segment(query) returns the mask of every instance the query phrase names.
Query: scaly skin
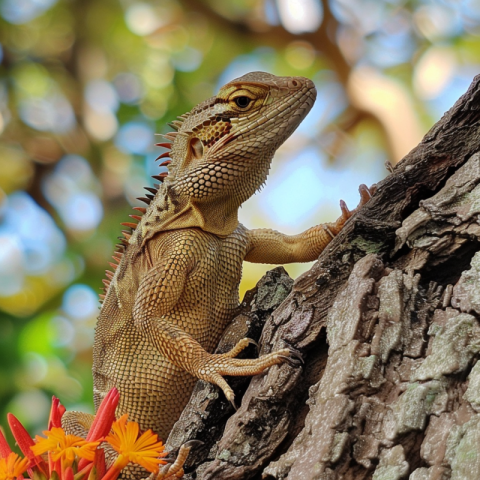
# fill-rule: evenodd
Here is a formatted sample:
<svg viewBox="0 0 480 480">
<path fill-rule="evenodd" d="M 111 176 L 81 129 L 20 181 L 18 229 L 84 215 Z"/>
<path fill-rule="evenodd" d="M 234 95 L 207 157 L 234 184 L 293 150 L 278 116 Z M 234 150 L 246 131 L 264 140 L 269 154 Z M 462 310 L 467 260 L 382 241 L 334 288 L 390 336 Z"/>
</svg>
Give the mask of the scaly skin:
<svg viewBox="0 0 480 480">
<path fill-rule="evenodd" d="M 239 304 L 238 292 L 243 261 L 278 264 L 313 261 L 340 230 L 351 213 L 343 206 L 343 214 L 336 223 L 316 226 L 299 235 L 289 236 L 267 229 L 249 230 L 238 222 L 237 210 L 265 181 L 275 151 L 294 131 L 312 107 L 317 94 L 313 82 L 303 77 L 280 77 L 256 71 L 232 81 L 220 89 L 218 95 L 202 103 L 172 125 L 179 131 L 165 135 L 173 144 L 160 144 L 171 148 L 169 172 L 150 203 L 128 241 L 115 273 L 110 273 L 106 294 L 99 316 L 95 335 L 93 371 L 95 408 L 114 385 L 121 392 L 117 415 L 126 413 L 144 429 L 150 428 L 165 439 L 187 402 L 197 378 L 219 385 L 228 399 L 233 400 L 233 392 L 224 379 L 223 375 L 254 375 L 285 360 L 291 351 L 285 349 L 254 359 L 243 360 L 234 358 L 249 342 L 244 339 L 228 354 L 211 354 Z M 361 192 L 363 201 L 369 198 L 364 188 Z M 84 415 L 80 420 L 87 425 Z M 72 417 L 64 419 L 70 424 Z"/>
</svg>

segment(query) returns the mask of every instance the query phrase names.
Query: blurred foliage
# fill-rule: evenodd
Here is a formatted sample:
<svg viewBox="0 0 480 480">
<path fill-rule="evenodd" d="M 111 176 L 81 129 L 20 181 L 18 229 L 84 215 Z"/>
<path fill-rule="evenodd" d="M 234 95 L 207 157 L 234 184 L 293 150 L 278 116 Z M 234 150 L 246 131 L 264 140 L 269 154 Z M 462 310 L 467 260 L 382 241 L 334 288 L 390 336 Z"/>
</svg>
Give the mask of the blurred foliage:
<svg viewBox="0 0 480 480">
<path fill-rule="evenodd" d="M 91 347 L 98 304 L 96 295 L 121 226 L 152 174 L 159 174 L 154 158 L 162 151 L 154 148 L 154 133 L 167 131 L 165 124 L 215 93 L 219 85 L 250 70 L 264 70 L 281 75 L 304 75 L 315 80 L 318 90 L 317 105 L 298 130 L 278 152 L 267 187 L 242 208 L 241 219 L 249 228 L 267 224 L 291 234 L 321 221 L 335 219 L 339 197 L 356 204 L 358 183 L 372 184 L 386 175 L 384 161 L 397 162 L 466 89 L 480 65 L 480 0 L 194 0 L 0 0 L 0 419 L 10 410 L 35 432 L 46 422 L 51 394 L 59 396 L 69 409 L 92 410 Z M 247 266 L 242 291 L 254 285 L 267 266 Z M 293 265 L 289 271 L 295 275 L 307 268 Z"/>
</svg>

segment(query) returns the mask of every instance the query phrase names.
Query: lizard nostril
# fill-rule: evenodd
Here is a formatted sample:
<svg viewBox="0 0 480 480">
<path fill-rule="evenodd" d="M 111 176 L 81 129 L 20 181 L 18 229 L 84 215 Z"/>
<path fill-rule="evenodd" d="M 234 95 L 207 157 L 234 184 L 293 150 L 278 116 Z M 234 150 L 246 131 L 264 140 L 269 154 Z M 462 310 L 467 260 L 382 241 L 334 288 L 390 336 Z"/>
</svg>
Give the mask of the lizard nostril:
<svg viewBox="0 0 480 480">
<path fill-rule="evenodd" d="M 290 88 L 295 88 L 295 89 L 300 87 L 300 82 L 298 80 L 292 79 L 290 81 L 289 79 L 288 86 Z"/>
</svg>

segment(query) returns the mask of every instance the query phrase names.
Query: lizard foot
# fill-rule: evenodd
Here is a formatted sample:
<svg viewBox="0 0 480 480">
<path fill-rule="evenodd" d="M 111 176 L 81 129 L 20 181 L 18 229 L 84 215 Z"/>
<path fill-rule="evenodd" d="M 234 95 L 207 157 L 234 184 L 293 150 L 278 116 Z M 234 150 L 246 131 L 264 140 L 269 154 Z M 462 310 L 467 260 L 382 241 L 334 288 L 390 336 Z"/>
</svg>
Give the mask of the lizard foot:
<svg viewBox="0 0 480 480">
<path fill-rule="evenodd" d="M 293 354 L 292 350 L 288 348 L 283 349 L 267 354 L 255 359 L 242 359 L 232 358 L 237 355 L 252 342 L 251 339 L 245 338 L 237 343 L 233 349 L 226 353 L 222 354 L 208 354 L 205 360 L 195 373 L 197 377 L 214 384 L 220 387 L 229 401 L 235 406 L 234 401 L 234 392 L 223 377 L 224 375 L 235 376 L 251 376 L 259 374 L 271 366 L 282 363 L 286 361 L 290 362 L 290 358 Z"/>
<path fill-rule="evenodd" d="M 368 202 L 374 193 L 376 189 L 375 187 L 369 188 L 366 185 L 362 184 L 359 187 L 360 201 L 358 205 L 354 210 L 350 211 L 344 201 L 340 199 L 340 207 L 342 212 L 341 216 L 337 219 L 335 223 L 331 224 L 326 224 L 325 228 L 332 237 L 332 238 L 336 236 L 341 230 L 345 224 L 347 220 L 357 212 L 359 208 L 360 208 Z"/>
</svg>

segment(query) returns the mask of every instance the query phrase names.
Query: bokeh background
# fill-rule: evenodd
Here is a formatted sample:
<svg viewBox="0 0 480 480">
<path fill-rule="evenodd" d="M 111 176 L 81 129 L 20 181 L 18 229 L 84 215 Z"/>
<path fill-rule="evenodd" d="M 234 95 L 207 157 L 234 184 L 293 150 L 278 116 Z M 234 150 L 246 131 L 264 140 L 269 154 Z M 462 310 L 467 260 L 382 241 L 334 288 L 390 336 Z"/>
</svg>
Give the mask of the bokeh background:
<svg viewBox="0 0 480 480">
<path fill-rule="evenodd" d="M 0 424 L 9 410 L 20 418 L 33 433 L 45 428 L 51 395 L 56 394 L 68 408 L 92 411 L 91 350 L 101 280 L 124 221 L 160 169 L 154 160 L 163 150 L 154 147 L 155 133 L 170 131 L 166 124 L 216 92 L 222 84 L 249 71 L 262 70 L 279 75 L 304 75 L 314 80 L 318 90 L 317 104 L 298 130 L 278 151 L 267 186 L 241 209 L 241 220 L 248 227 L 271 226 L 287 233 L 296 233 L 319 222 L 332 221 L 339 215 L 338 201 L 342 197 L 352 209 L 358 201 L 358 184 L 375 184 L 386 175 L 385 161 L 393 164 L 409 151 L 467 88 L 475 74 L 480 73 L 480 0 L 0 0 Z M 268 266 L 246 265 L 241 292 L 253 286 Z M 309 265 L 291 265 L 288 271 L 295 277 Z"/>
</svg>

